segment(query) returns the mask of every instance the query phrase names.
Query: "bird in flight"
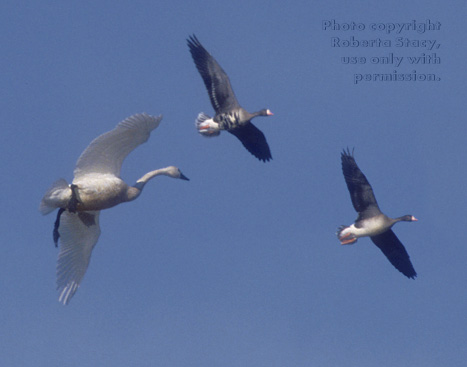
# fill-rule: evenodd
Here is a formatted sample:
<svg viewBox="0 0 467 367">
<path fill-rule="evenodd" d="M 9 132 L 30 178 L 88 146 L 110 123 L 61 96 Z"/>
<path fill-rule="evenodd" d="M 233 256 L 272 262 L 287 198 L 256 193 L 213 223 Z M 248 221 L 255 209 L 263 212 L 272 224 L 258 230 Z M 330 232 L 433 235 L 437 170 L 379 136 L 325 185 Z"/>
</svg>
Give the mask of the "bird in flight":
<svg viewBox="0 0 467 367">
<path fill-rule="evenodd" d="M 274 114 L 268 109 L 263 109 L 257 112 L 250 113 L 241 107 L 234 93 L 228 76 L 211 54 L 204 48 L 194 34 L 187 39 L 188 46 L 195 64 L 204 82 L 212 105 L 215 111 L 215 116 L 211 117 L 203 113 L 198 114 L 195 124 L 200 134 L 207 137 L 214 137 L 219 135 L 222 130 L 225 130 L 237 137 L 248 151 L 257 158 L 264 162 L 268 161 L 272 158 L 269 146 L 263 133 L 255 126 L 250 122 L 254 117 L 261 116 L 271 116 Z"/>
<path fill-rule="evenodd" d="M 152 130 L 159 126 L 162 116 L 151 116 L 145 113 L 133 115 L 121 122 L 112 130 L 94 139 L 81 155 L 76 164 L 73 181 L 70 186 L 64 179 L 57 180 L 43 197 L 40 206 L 40 210 L 43 214 L 47 214 L 59 208 L 52 234 L 56 247 L 60 238 L 60 248 L 57 265 L 57 288 L 59 292 L 59 301 L 67 305 L 77 290 L 88 267 L 92 251 L 97 242 L 100 235 L 99 217 L 101 210 L 110 208 L 124 202 L 135 200 L 141 193 L 146 183 L 156 176 L 163 175 L 184 180 L 188 180 L 177 167 L 171 166 L 146 173 L 132 186 L 127 185 L 120 177 L 120 172 L 123 161 L 128 154 L 141 144 L 147 141 Z"/>
<path fill-rule="evenodd" d="M 358 214 L 357 220 L 351 226 L 339 226 L 337 235 L 342 245 L 354 244 L 358 238 L 369 236 L 372 241 L 383 253 L 386 256 L 393 266 L 409 278 L 414 279 L 417 275 L 410 260 L 408 253 L 403 245 L 391 229 L 394 224 L 401 221 L 418 221 L 413 215 L 405 215 L 394 219 L 387 216 L 380 211 L 371 186 L 366 178 L 357 165 L 352 152 L 351 154 L 348 149 L 341 154 L 342 169 L 344 176 L 351 198 L 352 203 Z"/>
</svg>

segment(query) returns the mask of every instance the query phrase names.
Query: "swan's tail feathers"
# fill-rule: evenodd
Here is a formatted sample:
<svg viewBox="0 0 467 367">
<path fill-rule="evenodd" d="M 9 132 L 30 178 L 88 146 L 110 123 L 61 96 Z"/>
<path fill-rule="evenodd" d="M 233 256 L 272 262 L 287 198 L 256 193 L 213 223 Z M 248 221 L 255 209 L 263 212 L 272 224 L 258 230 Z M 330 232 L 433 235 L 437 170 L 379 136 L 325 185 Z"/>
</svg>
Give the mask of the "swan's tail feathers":
<svg viewBox="0 0 467 367">
<path fill-rule="evenodd" d="M 342 226 L 338 227 L 337 236 L 340 241 L 342 245 L 346 245 L 356 243 L 358 238 L 351 232 L 351 228 L 349 226 L 341 225 Z"/>
<path fill-rule="evenodd" d="M 71 197 L 71 190 L 67 182 L 63 179 L 58 179 L 45 194 L 41 201 L 39 209 L 42 214 L 47 214 L 53 211 L 57 208 L 62 207 L 66 207 Z"/>
<path fill-rule="evenodd" d="M 214 137 L 220 135 L 219 123 L 214 122 L 213 118 L 201 112 L 198 116 L 195 122 L 196 127 L 199 133 L 204 136 L 207 137 Z"/>
</svg>

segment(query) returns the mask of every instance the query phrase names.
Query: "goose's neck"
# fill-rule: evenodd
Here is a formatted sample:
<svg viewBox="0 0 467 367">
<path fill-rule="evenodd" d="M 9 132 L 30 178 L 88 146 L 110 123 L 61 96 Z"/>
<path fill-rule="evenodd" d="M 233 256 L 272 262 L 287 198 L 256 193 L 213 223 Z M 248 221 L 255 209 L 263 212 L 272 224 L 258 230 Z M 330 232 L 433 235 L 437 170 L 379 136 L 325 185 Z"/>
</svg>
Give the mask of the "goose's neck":
<svg viewBox="0 0 467 367">
<path fill-rule="evenodd" d="M 261 115 L 261 111 L 255 111 L 257 112 L 249 113 L 250 117 L 251 120 L 253 118 Z"/>
<path fill-rule="evenodd" d="M 129 201 L 136 199 L 141 193 L 146 183 L 153 178 L 159 175 L 167 175 L 167 169 L 165 168 L 161 168 L 163 169 L 159 169 L 152 171 L 148 172 L 139 179 L 138 179 L 134 185 L 129 187 L 127 192 L 128 200 Z"/>
<path fill-rule="evenodd" d="M 259 116 L 259 112 L 257 112 L 251 113 L 242 108 L 239 112 L 239 120 L 243 122 L 245 121 L 249 121 L 255 117 Z"/>
<path fill-rule="evenodd" d="M 399 217 L 395 218 L 386 217 L 388 218 L 388 223 L 389 223 L 391 227 L 395 224 L 402 221 L 412 221 L 416 220 L 415 218 L 409 215 Z"/>
</svg>

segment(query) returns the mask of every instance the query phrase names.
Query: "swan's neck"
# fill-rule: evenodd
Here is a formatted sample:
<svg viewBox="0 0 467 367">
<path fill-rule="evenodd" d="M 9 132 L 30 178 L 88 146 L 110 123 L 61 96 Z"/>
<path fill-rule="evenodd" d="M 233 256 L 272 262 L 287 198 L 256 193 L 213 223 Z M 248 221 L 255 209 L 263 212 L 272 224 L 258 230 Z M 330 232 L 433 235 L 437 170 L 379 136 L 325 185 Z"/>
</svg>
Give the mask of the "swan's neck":
<svg viewBox="0 0 467 367">
<path fill-rule="evenodd" d="M 141 193 L 146 183 L 153 178 L 159 175 L 167 175 L 167 170 L 166 168 L 162 168 L 157 170 L 151 171 L 142 176 L 140 179 L 138 179 L 134 185 L 128 188 L 128 198 L 127 196 L 128 201 L 130 201 L 136 199 Z"/>
</svg>

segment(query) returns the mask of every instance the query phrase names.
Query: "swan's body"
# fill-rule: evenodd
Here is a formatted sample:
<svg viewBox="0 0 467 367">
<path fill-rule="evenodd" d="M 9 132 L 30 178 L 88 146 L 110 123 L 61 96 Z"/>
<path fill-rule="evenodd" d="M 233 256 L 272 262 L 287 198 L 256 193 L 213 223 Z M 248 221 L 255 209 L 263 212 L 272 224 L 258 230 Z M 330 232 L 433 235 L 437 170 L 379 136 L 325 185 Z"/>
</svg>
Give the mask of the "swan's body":
<svg viewBox="0 0 467 367">
<path fill-rule="evenodd" d="M 60 293 L 59 301 L 67 304 L 76 291 L 87 269 L 92 251 L 100 235 L 99 218 L 100 210 L 107 209 L 124 202 L 135 200 L 141 193 L 143 188 L 148 181 L 156 176 L 161 175 L 188 180 L 176 167 L 171 166 L 149 172 L 143 176 L 132 186 L 127 185 L 119 176 L 122 163 L 126 156 L 139 145 L 147 141 L 151 133 L 160 123 L 162 116 L 155 117 L 145 114 L 138 114 L 130 117 L 118 124 L 116 128 L 98 137 L 87 147 L 78 160 L 74 173 L 74 180 L 70 186 L 64 179 L 57 180 L 46 193 L 41 201 L 40 210 L 43 214 L 47 214 L 54 210 L 59 208 L 54 230 L 54 241 L 56 246 L 59 238 L 61 243 L 57 267 L 57 287 Z"/>
<path fill-rule="evenodd" d="M 269 146 L 263 133 L 255 126 L 250 121 L 257 116 L 270 116 L 274 114 L 268 109 L 263 109 L 257 112 L 250 113 L 240 106 L 232 88 L 229 77 L 215 59 L 202 45 L 197 38 L 193 34 L 187 41 L 194 63 L 202 78 L 207 90 L 212 105 L 216 114 L 212 118 L 204 113 L 200 113 L 195 121 L 195 125 L 201 135 L 208 137 L 212 137 L 217 136 L 224 130 L 229 132 L 238 138 L 246 149 L 257 158 L 265 162 L 272 158 Z"/>
<path fill-rule="evenodd" d="M 370 237 L 372 241 L 383 253 L 388 259 L 392 265 L 406 276 L 414 279 L 417 275 L 413 267 L 406 249 L 391 229 L 394 224 L 401 221 L 418 221 L 413 215 L 406 215 L 396 218 L 390 218 L 381 212 L 378 205 L 371 186 L 365 176 L 358 167 L 352 154 L 348 151 L 344 151 L 341 156 L 343 174 L 350 194 L 353 205 L 358 214 L 357 220 L 351 226 L 339 226 L 337 235 L 342 245 L 347 245 L 355 243 L 359 237 Z"/>
</svg>

